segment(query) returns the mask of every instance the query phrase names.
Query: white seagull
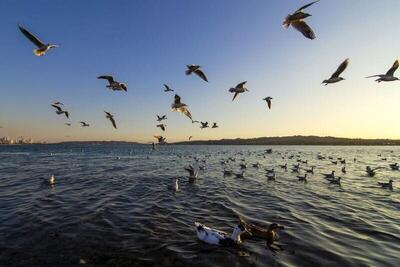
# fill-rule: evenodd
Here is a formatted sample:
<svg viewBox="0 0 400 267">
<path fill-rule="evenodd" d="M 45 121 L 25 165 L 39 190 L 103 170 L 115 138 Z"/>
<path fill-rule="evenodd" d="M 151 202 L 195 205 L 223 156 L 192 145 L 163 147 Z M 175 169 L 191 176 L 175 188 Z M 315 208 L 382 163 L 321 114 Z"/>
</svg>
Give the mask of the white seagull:
<svg viewBox="0 0 400 267">
<path fill-rule="evenodd" d="M 397 59 L 394 63 L 392 67 L 385 73 L 387 74 L 374 75 L 366 77 L 366 78 L 379 77 L 379 78 L 375 80 L 375 81 L 379 83 L 383 81 L 385 82 L 396 81 L 394 80 L 399 80 L 399 78 L 395 77 L 394 76 L 395 71 L 398 69 L 399 65 L 399 60 Z"/>
<path fill-rule="evenodd" d="M 283 28 L 287 28 L 291 25 L 297 30 L 302 33 L 305 37 L 312 40 L 316 38 L 314 33 L 312 29 L 311 29 L 304 20 L 305 18 L 312 16 L 309 14 L 302 11 L 315 3 L 319 2 L 319 0 L 315 1 L 303 6 L 297 10 L 292 14 L 288 15 L 285 19 L 283 23 Z"/>
<path fill-rule="evenodd" d="M 267 102 L 268 108 L 271 109 L 271 106 L 272 102 L 271 102 L 273 98 L 269 96 L 262 99 Z"/>
<path fill-rule="evenodd" d="M 181 104 L 181 99 L 179 95 L 175 94 L 174 99 L 174 103 L 172 103 L 171 107 L 172 111 L 175 111 L 183 113 L 185 115 L 192 120 L 192 116 L 189 110 L 188 109 L 186 104 L 182 103 Z"/>
<path fill-rule="evenodd" d="M 325 86 L 329 84 L 334 83 L 341 82 L 339 81 L 346 80 L 342 77 L 340 77 L 340 74 L 348 67 L 349 63 L 349 59 L 348 58 L 344 60 L 337 69 L 332 75 L 329 79 L 323 81 L 322 84 L 325 84 Z"/>
<path fill-rule="evenodd" d="M 119 91 L 123 91 L 127 92 L 127 86 L 125 83 L 119 82 L 114 80 L 113 76 L 107 75 L 103 75 L 96 77 L 99 79 L 106 79 L 109 83 L 106 87 L 110 89 L 110 90 Z"/>
<path fill-rule="evenodd" d="M 245 93 L 243 92 L 250 91 L 248 89 L 243 86 L 247 83 L 247 81 L 243 81 L 245 82 L 242 82 L 236 85 L 236 87 L 232 88 L 229 89 L 229 92 L 234 93 L 235 93 L 233 98 L 232 101 L 234 101 L 234 99 L 241 93 Z"/>
<path fill-rule="evenodd" d="M 201 66 L 192 64 L 191 65 L 187 65 L 186 75 L 192 75 L 190 74 L 194 73 L 198 76 L 203 80 L 207 82 L 208 82 L 208 80 L 206 76 L 202 70 L 201 71 Z"/>
<path fill-rule="evenodd" d="M 38 47 L 37 49 L 33 50 L 33 53 L 37 56 L 44 56 L 50 49 L 59 47 L 59 45 L 51 44 L 46 44 L 41 41 L 27 30 L 22 26 L 20 25 L 18 25 L 19 29 L 23 34 L 26 38 L 27 38 L 34 44 Z"/>
</svg>

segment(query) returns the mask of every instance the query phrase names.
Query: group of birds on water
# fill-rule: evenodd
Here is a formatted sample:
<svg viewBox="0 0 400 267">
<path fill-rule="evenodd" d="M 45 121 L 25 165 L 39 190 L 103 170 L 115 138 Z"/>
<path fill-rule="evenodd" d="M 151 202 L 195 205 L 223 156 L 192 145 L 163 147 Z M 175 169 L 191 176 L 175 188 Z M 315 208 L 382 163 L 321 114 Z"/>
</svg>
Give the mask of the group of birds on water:
<svg viewBox="0 0 400 267">
<path fill-rule="evenodd" d="M 241 243 L 243 236 L 252 237 L 260 237 L 267 241 L 267 245 L 271 250 L 273 242 L 278 239 L 277 231 L 285 228 L 279 224 L 273 223 L 267 228 L 263 228 L 246 222 L 240 218 L 239 224 L 234 227 L 232 235 L 208 227 L 195 221 L 195 227 L 198 238 L 207 243 L 217 245 L 233 245 Z M 285 18 L 283 24 L 284 28 L 288 28 L 291 26 L 301 33 L 307 38 L 312 40 L 316 38 L 315 34 L 311 27 L 304 20 L 312 15 L 308 14 L 303 11 L 321 0 L 317 0 L 303 6 Z M 60 45 L 52 44 L 43 42 L 22 26 L 18 25 L 19 29 L 25 37 L 31 41 L 37 48 L 33 50 L 34 54 L 39 57 L 43 56 L 51 49 L 60 47 Z M 181 97 L 177 94 L 175 94 L 173 103 L 171 105 L 171 111 L 179 112 L 187 117 L 194 123 L 200 123 L 200 129 L 210 128 L 208 122 L 195 121 L 186 104 L 182 102 Z M 115 91 L 128 91 L 128 87 L 126 83 L 120 82 L 110 75 L 101 75 L 96 78 L 108 81 L 106 88 Z M 339 75 L 345 71 L 349 64 L 349 59 L 345 59 L 330 77 L 321 83 L 325 85 L 336 83 L 345 79 Z M 376 82 L 388 82 L 400 79 L 393 75 L 400 65 L 397 59 L 391 68 L 384 74 L 368 76 L 367 78 L 377 77 Z M 200 65 L 191 64 L 186 66 L 185 75 L 196 75 L 204 81 L 208 83 L 208 78 Z M 314 166 L 308 169 L 304 169 L 305 174 L 300 176 L 300 163 L 307 164 L 307 161 L 301 161 L 291 167 L 291 171 L 298 174 L 297 177 L 299 181 L 308 182 L 308 174 L 314 174 Z M 232 102 L 241 94 L 249 92 L 248 88 L 246 87 L 247 81 L 243 81 L 228 90 L 233 95 Z M 70 112 L 64 109 L 64 105 L 60 102 L 56 102 L 50 105 L 55 108 L 56 114 L 63 115 L 68 119 L 70 116 Z M 185 168 L 189 175 L 189 182 L 193 183 L 197 180 L 199 173 L 191 164 Z M 335 176 L 335 170 L 330 173 L 322 175 L 331 183 L 341 185 L 341 177 Z M 105 116 L 111 123 L 114 128 L 117 129 L 117 125 L 113 114 L 105 110 Z M 274 169 L 266 169 L 266 176 L 268 180 L 275 180 L 276 173 Z M 244 178 L 244 170 L 248 166 L 243 162 L 239 165 L 243 171 L 234 175 L 238 178 Z M 166 144 L 166 138 L 160 135 L 154 136 L 157 140 L 158 144 Z M 377 183 L 383 188 L 393 189 L 392 180 L 387 183 Z M 261 99 L 266 102 L 269 109 L 271 109 L 273 98 L 270 96 Z M 368 166 L 365 172 L 370 176 L 374 176 L 376 172 L 377 168 L 373 169 Z M 173 188 L 175 192 L 180 191 L 179 180 L 175 179 Z M 166 115 L 157 115 L 157 123 L 167 119 Z M 166 124 L 162 123 L 155 125 L 163 131 L 166 131 Z M 175 92 L 169 86 L 164 84 L 164 92 Z M 233 175 L 233 171 L 224 169 L 224 176 Z M 54 175 L 47 182 L 53 186 L 56 182 Z M 396 170 L 400 169 L 398 163 L 390 165 L 391 169 Z M 88 127 L 91 125 L 84 121 L 80 121 L 81 127 Z M 287 164 L 280 165 L 281 169 L 287 170 Z M 218 128 L 217 122 L 214 122 L 211 128 Z M 259 168 L 260 163 L 254 163 L 252 167 Z M 323 160 L 324 156 L 318 155 L 318 159 Z M 227 164 L 227 160 L 223 160 L 220 164 Z M 345 166 L 342 166 L 342 172 L 345 173 Z M 266 153 L 270 154 L 272 150 L 267 150 Z M 71 126 L 71 122 L 64 125 Z M 338 159 L 344 164 L 343 159 Z M 235 161 L 232 157 L 230 160 Z M 192 136 L 188 138 L 191 140 Z"/>
</svg>

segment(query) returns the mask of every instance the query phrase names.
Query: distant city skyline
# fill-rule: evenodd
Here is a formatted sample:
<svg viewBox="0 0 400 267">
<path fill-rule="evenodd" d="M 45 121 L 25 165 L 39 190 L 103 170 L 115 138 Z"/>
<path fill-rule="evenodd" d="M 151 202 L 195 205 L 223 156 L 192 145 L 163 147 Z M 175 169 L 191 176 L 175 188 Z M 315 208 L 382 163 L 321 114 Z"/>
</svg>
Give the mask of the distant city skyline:
<svg viewBox="0 0 400 267">
<path fill-rule="evenodd" d="M 2 18 L 0 53 L 3 63 L 0 108 L 0 136 L 24 136 L 46 142 L 73 141 L 135 141 L 145 143 L 155 141 L 153 135 L 164 135 L 169 142 L 186 141 L 190 135 L 196 140 L 302 135 L 330 136 L 352 138 L 381 138 L 400 139 L 399 112 L 400 82 L 378 83 L 364 77 L 387 71 L 399 56 L 398 47 L 400 36 L 395 35 L 400 1 L 321 1 L 306 10 L 313 15 L 306 20 L 315 32 L 316 39 L 310 41 L 293 29 L 283 29 L 282 22 L 287 15 L 309 1 L 240 1 L 160 1 L 83 1 L 72 0 L 63 2 L 3 0 L 0 4 L 0 14 Z M 31 51 L 35 48 L 18 30 L 19 23 L 45 41 L 61 44 L 60 48 L 49 51 L 44 57 L 35 57 Z M 181 114 L 171 111 L 174 93 L 179 94 L 188 106 L 195 120 L 219 123 L 219 129 L 202 129 Z M 104 80 L 97 80 L 97 76 L 111 74 L 128 84 L 128 92 L 112 91 L 106 88 Z M 342 75 L 346 80 L 326 86 L 321 85 L 347 57 L 350 65 Z M 194 76 L 185 76 L 186 64 L 199 64 L 208 76 L 209 84 Z M 248 81 L 249 92 L 240 95 L 232 103 L 232 94 L 227 90 L 242 81 Z M 54 101 L 62 101 L 70 113 L 70 120 L 56 114 L 51 106 Z M 157 127 L 156 114 L 168 116 L 166 132 Z M 113 113 L 118 126 L 116 131 L 105 117 L 104 110 Z M 273 96 L 272 109 L 268 110 L 263 97 Z M 165 93 L 163 84 L 169 85 L 175 92 Z M 78 121 L 87 121 L 92 126 L 82 128 Z M 355 13 L 372 15 L 354 17 Z M 66 122 L 73 123 L 69 128 Z"/>
</svg>

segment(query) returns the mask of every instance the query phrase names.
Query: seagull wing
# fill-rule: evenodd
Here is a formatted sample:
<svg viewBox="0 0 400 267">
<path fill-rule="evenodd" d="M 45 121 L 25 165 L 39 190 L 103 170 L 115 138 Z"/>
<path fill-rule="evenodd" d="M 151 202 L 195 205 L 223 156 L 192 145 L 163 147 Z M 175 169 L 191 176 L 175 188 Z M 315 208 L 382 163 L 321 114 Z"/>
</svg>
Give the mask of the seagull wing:
<svg viewBox="0 0 400 267">
<path fill-rule="evenodd" d="M 332 74 L 331 79 L 334 78 L 338 78 L 341 73 L 346 69 L 349 63 L 349 59 L 347 59 L 343 61 L 336 71 L 336 72 Z"/>
<path fill-rule="evenodd" d="M 303 6 L 297 10 L 296 11 L 295 13 L 300 12 L 314 4 L 320 1 L 321 0 L 316 0 L 318 1 L 314 1 L 310 3 Z"/>
<path fill-rule="evenodd" d="M 206 76 L 202 70 L 198 69 L 194 71 L 196 75 L 197 75 L 202 79 L 207 82 L 208 82 L 208 80 Z"/>
<path fill-rule="evenodd" d="M 184 108 L 183 106 L 180 110 L 182 113 L 192 120 L 192 116 L 190 112 L 186 106 Z"/>
<path fill-rule="evenodd" d="M 111 83 L 109 84 L 114 83 L 114 79 L 113 76 L 105 75 L 100 76 L 96 77 L 99 79 L 105 79 L 109 81 L 107 82 Z"/>
<path fill-rule="evenodd" d="M 271 109 L 271 100 L 269 99 L 267 99 L 268 108 Z"/>
<path fill-rule="evenodd" d="M 314 33 L 312 29 L 309 27 L 305 21 L 299 20 L 301 21 L 296 21 L 292 22 L 292 26 L 297 30 L 302 33 L 305 37 L 312 40 L 316 38 Z"/>
<path fill-rule="evenodd" d="M 236 92 L 232 100 L 233 102 L 235 99 L 239 94 L 240 93 Z"/>
<path fill-rule="evenodd" d="M 44 46 L 45 44 L 42 42 L 36 37 L 20 25 L 18 25 L 18 26 L 20 30 L 24 35 L 27 38 L 39 48 Z"/>
<path fill-rule="evenodd" d="M 57 105 L 53 104 L 51 106 L 55 108 L 59 111 L 61 112 L 62 110 L 62 108 Z"/>
<path fill-rule="evenodd" d="M 244 86 L 247 82 L 248 81 L 243 81 L 245 82 L 242 82 L 236 85 L 236 88 L 243 88 Z"/>
<path fill-rule="evenodd" d="M 174 104 L 181 104 L 181 97 L 179 95 L 175 94 L 174 99 Z"/>
<path fill-rule="evenodd" d="M 394 72 L 399 68 L 399 60 L 396 60 L 391 68 L 387 71 L 386 76 L 392 76 L 392 77 L 394 76 Z"/>
<path fill-rule="evenodd" d="M 117 129 L 116 123 L 114 117 L 110 116 L 111 117 L 108 117 L 112 124 L 115 129 Z"/>
</svg>

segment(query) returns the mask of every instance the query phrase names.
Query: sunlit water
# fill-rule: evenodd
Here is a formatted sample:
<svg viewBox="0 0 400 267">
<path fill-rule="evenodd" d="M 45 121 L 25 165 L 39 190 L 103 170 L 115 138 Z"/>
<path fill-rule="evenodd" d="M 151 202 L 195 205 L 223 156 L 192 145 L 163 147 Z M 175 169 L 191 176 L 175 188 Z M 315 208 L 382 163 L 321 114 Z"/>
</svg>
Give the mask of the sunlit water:
<svg viewBox="0 0 400 267">
<path fill-rule="evenodd" d="M 68 145 L 0 146 L 0 266 L 189 266 L 297 266 L 400 266 L 400 171 L 390 171 L 389 163 L 400 162 L 400 147 L 325 147 L 275 146 L 272 154 L 266 154 L 264 146 L 163 146 L 152 152 L 150 146 L 124 145 Z M 280 234 L 279 243 L 284 249 L 273 254 L 262 240 L 248 240 L 237 248 L 217 247 L 205 244 L 197 239 L 193 222 L 197 221 L 230 233 L 239 215 L 252 222 L 265 226 L 274 221 L 287 227 Z M 303 167 L 316 166 L 315 172 L 306 184 L 298 181 L 295 174 L 281 170 L 278 165 L 287 162 L 289 167 L 297 162 L 298 156 L 309 163 Z M 196 184 L 189 184 L 183 167 L 189 164 L 206 167 Z M 230 168 L 239 174 L 241 158 L 248 163 L 245 178 L 223 177 L 223 168 Z M 334 170 L 342 177 L 342 186 L 332 185 L 320 175 Z M 346 158 L 347 174 L 341 174 L 342 164 L 333 165 L 328 156 Z M 385 167 L 377 171 L 376 177 L 367 177 L 364 170 L 367 165 Z M 376 185 L 378 181 L 386 182 L 391 177 L 394 181 L 394 191 L 383 189 Z M 276 181 L 267 181 L 264 169 L 274 167 L 277 172 Z M 175 194 L 169 189 L 175 177 L 181 180 L 181 191 Z M 54 174 L 58 182 L 52 187 L 41 181 Z M 221 160 L 231 157 L 237 160 L 222 166 Z M 317 161 L 318 152 L 328 158 Z M 262 165 L 258 170 L 250 165 L 257 162 Z"/>
</svg>

